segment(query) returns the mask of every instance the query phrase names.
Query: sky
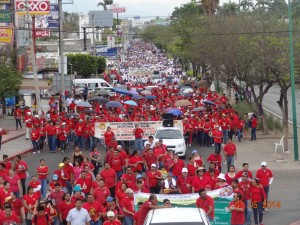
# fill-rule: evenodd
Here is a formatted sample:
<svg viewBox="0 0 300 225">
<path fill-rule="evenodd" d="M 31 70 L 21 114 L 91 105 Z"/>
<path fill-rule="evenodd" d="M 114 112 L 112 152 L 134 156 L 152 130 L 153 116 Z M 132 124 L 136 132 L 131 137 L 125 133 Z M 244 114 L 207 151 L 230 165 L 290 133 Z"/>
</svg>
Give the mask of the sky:
<svg viewBox="0 0 300 225">
<path fill-rule="evenodd" d="M 179 7 L 183 4 L 190 2 L 190 0 L 114 0 L 114 3 L 119 5 L 119 7 L 126 7 L 126 13 L 119 14 L 120 17 L 132 19 L 135 16 L 139 16 L 147 20 L 153 19 L 157 16 L 164 17 L 170 16 L 173 11 L 175 7 Z M 88 11 L 93 10 L 102 10 L 102 7 L 97 7 L 97 5 L 100 0 L 73 0 L 74 4 L 63 4 L 63 11 L 83 13 L 83 14 L 87 15 Z M 63 0 L 63 2 L 69 2 L 72 0 Z"/>
</svg>

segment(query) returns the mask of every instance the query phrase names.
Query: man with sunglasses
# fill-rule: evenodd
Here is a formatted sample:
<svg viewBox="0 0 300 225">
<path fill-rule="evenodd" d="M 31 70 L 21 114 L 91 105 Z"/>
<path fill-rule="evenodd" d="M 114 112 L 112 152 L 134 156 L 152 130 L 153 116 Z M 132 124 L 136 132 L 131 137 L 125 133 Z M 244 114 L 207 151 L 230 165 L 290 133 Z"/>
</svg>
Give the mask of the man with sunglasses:
<svg viewBox="0 0 300 225">
<path fill-rule="evenodd" d="M 231 212 L 231 225 L 244 225 L 245 216 L 244 213 L 245 208 L 245 204 L 242 200 L 242 195 L 239 193 L 234 193 L 233 196 L 233 200 L 229 205 L 228 207 L 230 212 Z"/>
<path fill-rule="evenodd" d="M 251 183 L 251 179 L 249 179 L 249 173 L 247 172 L 243 172 L 242 177 L 242 179 L 238 184 L 239 189 L 243 192 L 243 200 L 245 204 L 245 210 L 244 212 L 245 216 L 245 220 L 244 224 L 247 225 L 251 225 L 252 211 L 251 206 L 250 191 Z"/>
</svg>

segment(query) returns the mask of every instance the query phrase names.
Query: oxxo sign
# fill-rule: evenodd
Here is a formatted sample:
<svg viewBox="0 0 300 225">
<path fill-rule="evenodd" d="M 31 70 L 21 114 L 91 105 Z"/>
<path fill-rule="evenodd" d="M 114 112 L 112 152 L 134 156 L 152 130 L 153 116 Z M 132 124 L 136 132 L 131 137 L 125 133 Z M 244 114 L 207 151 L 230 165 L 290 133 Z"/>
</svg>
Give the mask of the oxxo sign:
<svg viewBox="0 0 300 225">
<path fill-rule="evenodd" d="M 50 13 L 50 1 L 48 0 L 29 0 L 28 3 L 29 7 L 29 11 L 30 15 L 45 15 Z M 26 2 L 21 0 L 22 1 L 15 1 L 15 5 L 16 13 L 19 15 L 25 15 L 26 13 Z"/>
</svg>

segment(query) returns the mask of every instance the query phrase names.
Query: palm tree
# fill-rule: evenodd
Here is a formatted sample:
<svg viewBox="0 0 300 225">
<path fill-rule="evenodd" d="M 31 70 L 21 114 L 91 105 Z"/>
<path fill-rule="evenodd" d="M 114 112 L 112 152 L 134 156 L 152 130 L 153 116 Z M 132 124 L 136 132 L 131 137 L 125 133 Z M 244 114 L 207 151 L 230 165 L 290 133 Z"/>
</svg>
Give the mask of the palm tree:
<svg viewBox="0 0 300 225">
<path fill-rule="evenodd" d="M 205 11 L 207 15 L 211 17 L 216 11 L 219 5 L 219 0 L 201 0 L 204 10 Z"/>
<path fill-rule="evenodd" d="M 249 11 L 254 8 L 254 5 L 253 0 L 242 0 L 240 4 L 240 5 L 244 11 L 248 10 Z"/>
<path fill-rule="evenodd" d="M 257 2 L 255 6 L 257 7 L 259 15 L 261 10 L 261 8 L 264 13 L 268 7 L 272 4 L 271 3 L 269 0 L 257 0 Z M 267 8 L 266 7 L 264 6 L 267 6 Z"/>
<path fill-rule="evenodd" d="M 271 3 L 270 7 L 270 11 L 275 13 L 280 16 L 282 16 L 286 15 L 288 7 L 287 6 L 287 2 L 286 4 L 285 0 L 273 0 Z"/>
<path fill-rule="evenodd" d="M 97 5 L 97 6 L 101 6 L 104 8 L 102 9 L 106 11 L 107 10 L 108 10 L 107 6 L 110 5 L 114 4 L 113 3 L 113 0 L 103 0 L 103 2 L 99 2 Z"/>
<path fill-rule="evenodd" d="M 233 2 L 229 1 L 228 3 L 224 3 L 220 8 L 220 13 L 225 15 L 228 16 L 232 16 L 237 14 L 238 13 L 238 9 L 239 5 Z"/>
</svg>

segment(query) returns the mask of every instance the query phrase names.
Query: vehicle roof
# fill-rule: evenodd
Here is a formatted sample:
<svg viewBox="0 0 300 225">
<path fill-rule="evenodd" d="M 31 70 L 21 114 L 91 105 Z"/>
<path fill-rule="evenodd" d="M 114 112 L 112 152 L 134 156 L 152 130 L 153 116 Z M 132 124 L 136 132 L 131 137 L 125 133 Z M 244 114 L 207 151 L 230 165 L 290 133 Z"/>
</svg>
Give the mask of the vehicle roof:
<svg viewBox="0 0 300 225">
<path fill-rule="evenodd" d="M 153 210 L 152 218 L 151 220 L 151 224 L 161 223 L 169 223 L 196 222 L 203 222 L 203 219 L 201 213 L 198 208 L 164 208 L 162 209 L 157 209 Z"/>
<path fill-rule="evenodd" d="M 181 130 L 177 127 L 158 127 L 157 130 Z"/>
<path fill-rule="evenodd" d="M 91 79 L 75 79 L 74 82 L 103 82 L 108 83 L 103 79 L 97 78 L 93 78 Z"/>
</svg>

